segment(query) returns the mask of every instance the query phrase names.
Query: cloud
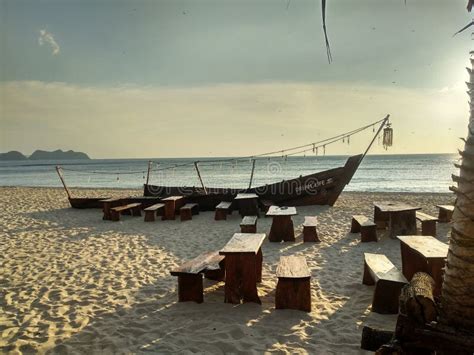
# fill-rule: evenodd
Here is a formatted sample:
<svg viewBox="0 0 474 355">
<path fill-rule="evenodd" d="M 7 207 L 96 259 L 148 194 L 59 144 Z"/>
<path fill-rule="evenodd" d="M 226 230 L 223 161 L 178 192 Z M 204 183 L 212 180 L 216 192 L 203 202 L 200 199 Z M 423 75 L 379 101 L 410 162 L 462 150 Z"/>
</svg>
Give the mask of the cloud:
<svg viewBox="0 0 474 355">
<path fill-rule="evenodd" d="M 52 55 L 58 55 L 60 52 L 60 47 L 54 38 L 53 34 L 43 29 L 39 31 L 40 34 L 38 38 L 38 42 L 41 47 L 45 44 L 49 44 L 52 50 Z"/>
<path fill-rule="evenodd" d="M 395 134 L 395 144 L 387 153 L 426 153 L 455 152 L 461 141 L 457 138 L 466 134 L 469 110 L 466 94 L 462 92 L 385 87 L 343 83 L 293 83 L 231 84 L 196 87 L 150 87 L 140 86 L 94 87 L 57 83 L 18 81 L 0 83 L 0 90 L 3 94 L 3 118 L 0 123 L 0 151 L 19 150 L 27 153 L 37 149 L 71 149 L 85 151 L 95 158 L 202 156 L 248 155 L 295 146 L 336 135 L 356 128 L 382 118 L 390 112 Z M 340 143 L 330 147 L 327 154 L 355 154 L 364 151 L 373 134 L 371 130 L 351 139 L 350 145 Z M 383 147 L 375 144 L 370 153 L 384 153 Z"/>
</svg>

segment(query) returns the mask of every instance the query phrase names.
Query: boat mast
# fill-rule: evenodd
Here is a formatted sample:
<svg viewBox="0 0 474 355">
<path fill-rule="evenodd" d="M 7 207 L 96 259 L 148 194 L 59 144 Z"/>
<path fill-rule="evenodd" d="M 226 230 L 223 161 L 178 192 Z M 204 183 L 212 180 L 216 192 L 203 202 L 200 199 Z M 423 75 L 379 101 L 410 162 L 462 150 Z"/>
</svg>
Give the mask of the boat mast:
<svg viewBox="0 0 474 355">
<path fill-rule="evenodd" d="M 146 181 L 146 186 L 147 184 L 148 186 L 150 173 L 151 169 L 152 163 L 151 159 L 148 163 L 148 167 Z"/>
<path fill-rule="evenodd" d="M 66 192 L 69 200 L 70 198 L 71 200 L 71 195 L 68 188 L 66 184 L 62 173 L 61 166 L 57 165 L 59 166 L 56 166 L 56 170 L 59 177 Z"/>
<path fill-rule="evenodd" d="M 206 195 L 208 194 L 207 191 L 207 190 L 203 182 L 198 166 L 198 161 L 194 162 L 194 165 L 197 172 L 198 177 L 201 183 L 203 189 Z"/>
<path fill-rule="evenodd" d="M 377 137 L 380 133 L 384 126 L 388 123 L 390 115 L 388 114 L 383 120 L 379 128 L 375 134 L 372 140 L 364 153 L 361 158 L 360 160 L 361 162 L 366 155 L 375 141 Z"/>
<path fill-rule="evenodd" d="M 250 189 L 252 184 L 254 174 L 255 164 L 256 160 L 254 159 L 252 159 L 252 167 L 250 179 L 249 186 L 248 188 Z"/>
</svg>

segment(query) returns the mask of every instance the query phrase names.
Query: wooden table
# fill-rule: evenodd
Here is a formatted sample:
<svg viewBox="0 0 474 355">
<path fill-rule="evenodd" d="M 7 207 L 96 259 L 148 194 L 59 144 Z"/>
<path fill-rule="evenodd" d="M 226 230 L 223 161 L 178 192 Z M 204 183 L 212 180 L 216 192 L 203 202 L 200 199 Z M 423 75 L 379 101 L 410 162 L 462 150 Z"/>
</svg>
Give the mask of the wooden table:
<svg viewBox="0 0 474 355">
<path fill-rule="evenodd" d="M 436 296 L 440 295 L 442 281 L 443 267 L 444 267 L 448 252 L 448 245 L 431 236 L 410 235 L 408 236 L 397 236 L 401 243 L 402 271 L 406 279 L 410 280 L 416 272 L 425 272 L 431 275 L 435 281 L 435 287 L 432 293 Z"/>
<path fill-rule="evenodd" d="M 269 241 L 273 242 L 290 241 L 295 241 L 293 222 L 290 216 L 297 215 L 296 207 L 286 207 L 270 206 L 270 207 L 265 215 L 273 217 L 272 225 L 269 236 Z"/>
<path fill-rule="evenodd" d="M 393 239 L 400 235 L 416 235 L 416 211 L 421 209 L 421 207 L 415 207 L 404 203 L 387 201 L 383 201 L 381 202 L 374 202 L 374 221 L 380 229 L 388 219 L 389 236 Z"/>
<path fill-rule="evenodd" d="M 225 282 L 225 303 L 239 304 L 243 299 L 243 302 L 253 302 L 261 304 L 257 290 L 257 282 L 261 282 L 262 272 L 262 262 L 263 258 L 261 248 L 261 246 L 266 236 L 264 233 L 235 233 L 226 245 L 219 252 L 220 255 L 225 255 L 225 269 L 226 273 Z"/>
<path fill-rule="evenodd" d="M 436 206 L 439 210 L 438 220 L 443 223 L 447 223 L 451 221 L 452 215 L 454 211 L 454 206 L 452 205 L 436 205 Z"/>
<path fill-rule="evenodd" d="M 164 214 L 162 218 L 162 220 L 175 220 L 176 211 L 182 206 L 183 206 L 185 201 L 183 196 L 172 196 L 162 199 L 162 201 L 165 205 L 164 210 Z"/>
<path fill-rule="evenodd" d="M 107 198 L 109 199 L 100 200 L 100 203 L 102 203 L 103 215 L 103 220 L 111 220 L 111 214 L 110 209 L 119 205 L 120 205 L 122 198 Z"/>
<path fill-rule="evenodd" d="M 234 199 L 237 203 L 239 207 L 239 212 L 242 217 L 247 216 L 259 216 L 258 205 L 258 195 L 254 193 L 238 193 Z"/>
</svg>

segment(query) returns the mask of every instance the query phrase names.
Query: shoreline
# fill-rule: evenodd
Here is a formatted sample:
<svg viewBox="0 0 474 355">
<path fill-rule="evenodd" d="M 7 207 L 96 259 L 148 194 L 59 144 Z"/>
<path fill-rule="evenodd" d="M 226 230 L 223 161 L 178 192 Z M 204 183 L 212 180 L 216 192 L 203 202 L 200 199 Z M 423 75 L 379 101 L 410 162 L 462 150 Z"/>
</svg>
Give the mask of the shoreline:
<svg viewBox="0 0 474 355">
<path fill-rule="evenodd" d="M 343 190 L 341 194 L 387 194 L 416 195 L 454 195 L 454 193 L 450 191 L 444 192 L 418 192 L 396 191 L 347 191 Z M 109 191 L 122 191 L 126 190 L 131 191 L 137 191 L 141 193 L 143 192 L 143 188 L 113 187 L 79 187 L 67 186 L 71 190 L 88 190 L 95 191 L 100 190 Z M 64 191 L 64 188 L 59 186 L 49 187 L 51 186 L 27 186 L 5 185 L 0 185 L 0 190 L 1 188 L 12 189 L 16 188 L 35 189 L 59 189 Z M 212 188 L 217 188 L 215 187 L 209 187 Z"/>
<path fill-rule="evenodd" d="M 378 231 L 379 242 L 360 243 L 360 235 L 349 233 L 351 216 L 355 214 L 373 215 L 373 201 L 381 199 L 397 200 L 422 207 L 423 211 L 432 215 L 437 212 L 435 205 L 454 202 L 454 196 L 449 193 L 389 193 L 343 192 L 334 206 L 311 206 L 297 207 L 298 215 L 293 217 L 296 239 L 295 243 L 271 243 L 265 239 L 263 246 L 263 277 L 257 289 L 263 305 L 251 304 L 232 305 L 224 303 L 224 283 L 204 279 L 204 303 L 177 303 L 177 280 L 169 274 L 170 270 L 205 251 L 218 250 L 239 230 L 240 216 L 235 212 L 225 221 L 214 221 L 214 212 L 202 212 L 190 221 L 159 221 L 144 224 L 143 218 L 124 216 L 120 222 L 103 221 L 100 209 L 79 210 L 70 208 L 63 188 L 0 187 L 0 199 L 5 207 L 0 213 L 0 249 L 5 258 L 0 263 L 2 278 L 0 283 L 6 295 L 0 302 L 0 316 L 3 329 L 0 339 L 0 352 L 111 353 L 123 352 L 130 353 L 149 351 L 157 353 L 194 352 L 220 353 L 224 352 L 341 353 L 367 353 L 359 349 L 363 325 L 384 329 L 394 329 L 397 315 L 382 315 L 370 311 L 374 287 L 362 284 L 363 256 L 365 252 L 384 254 L 401 270 L 401 260 L 399 242 L 388 237 L 386 231 Z M 304 255 L 311 272 L 311 291 L 312 309 L 311 313 L 275 309 L 276 267 L 281 255 Z M 303 243 L 300 235 L 304 216 L 318 215 L 318 233 L 321 243 Z M 445 243 L 449 240 L 450 224 L 439 223 L 436 237 Z M 102 189 L 83 189 L 91 194 L 137 192 L 142 190 Z M 258 218 L 257 231 L 268 235 L 272 218 Z"/>
</svg>

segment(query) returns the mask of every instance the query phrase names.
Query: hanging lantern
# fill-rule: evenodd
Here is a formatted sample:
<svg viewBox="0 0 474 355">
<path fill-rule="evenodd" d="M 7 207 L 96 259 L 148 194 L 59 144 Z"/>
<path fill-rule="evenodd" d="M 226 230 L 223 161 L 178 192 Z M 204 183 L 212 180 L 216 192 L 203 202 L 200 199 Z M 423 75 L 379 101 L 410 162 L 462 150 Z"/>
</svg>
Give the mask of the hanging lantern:
<svg viewBox="0 0 474 355">
<path fill-rule="evenodd" d="M 347 143 L 349 146 L 350 142 L 350 136 L 348 136 L 347 139 Z"/>
<path fill-rule="evenodd" d="M 345 137 L 343 137 L 342 142 L 345 143 Z"/>
<path fill-rule="evenodd" d="M 326 153 L 326 147 L 325 149 L 326 145 L 323 145 L 323 153 L 324 157 Z"/>
<path fill-rule="evenodd" d="M 386 128 L 384 128 L 383 133 L 383 146 L 386 151 L 387 149 L 387 148 L 393 145 L 393 130 L 390 123 L 388 123 Z"/>
<path fill-rule="evenodd" d="M 315 147 L 315 143 L 313 143 L 312 146 L 313 146 L 312 149 L 313 153 L 317 152 L 317 148 Z"/>
</svg>

